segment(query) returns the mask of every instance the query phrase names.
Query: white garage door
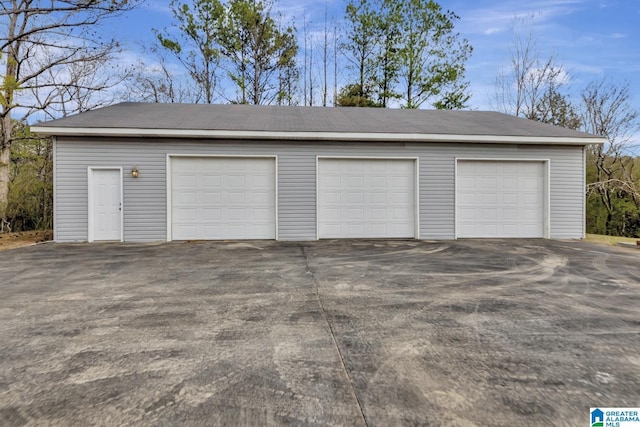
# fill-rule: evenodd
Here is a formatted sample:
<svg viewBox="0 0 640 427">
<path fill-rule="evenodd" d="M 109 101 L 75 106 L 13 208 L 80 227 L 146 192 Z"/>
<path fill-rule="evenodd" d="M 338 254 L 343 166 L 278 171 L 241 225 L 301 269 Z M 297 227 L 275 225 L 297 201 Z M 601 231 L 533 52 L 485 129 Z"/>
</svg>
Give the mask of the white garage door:
<svg viewBox="0 0 640 427">
<path fill-rule="evenodd" d="M 457 165 L 457 193 L 456 197 L 457 213 L 457 236 L 464 238 L 544 238 L 545 210 L 545 166 L 543 162 L 489 161 L 459 161 Z"/>
<path fill-rule="evenodd" d="M 276 218 L 275 199 L 275 158 L 202 158 L 174 157 L 171 161 L 172 178 L 171 195 L 172 239 L 179 240 L 264 239 L 275 239 Z"/>
<path fill-rule="evenodd" d="M 318 159 L 318 238 L 415 238 L 415 162 L 411 160 Z"/>
</svg>

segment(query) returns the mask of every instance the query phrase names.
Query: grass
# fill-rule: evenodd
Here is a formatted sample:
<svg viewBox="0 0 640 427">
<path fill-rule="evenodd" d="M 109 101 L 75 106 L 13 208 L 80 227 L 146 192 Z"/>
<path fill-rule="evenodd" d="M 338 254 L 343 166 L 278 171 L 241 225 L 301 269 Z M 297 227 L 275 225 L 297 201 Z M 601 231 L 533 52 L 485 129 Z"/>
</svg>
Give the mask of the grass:
<svg viewBox="0 0 640 427">
<path fill-rule="evenodd" d="M 620 242 L 629 243 L 635 244 L 640 238 L 632 238 L 612 236 L 592 234 L 586 234 L 586 242 L 598 243 L 613 246 Z"/>
</svg>

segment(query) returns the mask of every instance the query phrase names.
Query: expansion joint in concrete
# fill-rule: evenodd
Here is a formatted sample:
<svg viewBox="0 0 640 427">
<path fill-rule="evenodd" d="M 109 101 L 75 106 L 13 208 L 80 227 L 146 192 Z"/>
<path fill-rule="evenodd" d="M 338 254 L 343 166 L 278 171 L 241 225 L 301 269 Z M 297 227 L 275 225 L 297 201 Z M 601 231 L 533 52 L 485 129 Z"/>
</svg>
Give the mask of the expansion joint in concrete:
<svg viewBox="0 0 640 427">
<path fill-rule="evenodd" d="M 309 259 L 306 253 L 304 246 L 300 243 L 299 247 L 304 260 L 307 272 L 311 277 L 315 292 L 315 296 L 322 314 L 323 318 L 326 323 L 329 332 L 343 372 L 348 381 L 351 391 L 358 408 L 364 426 L 368 427 L 367 420 L 360 400 L 357 393 L 352 379 L 347 369 L 344 357 L 341 351 L 336 338 L 333 327 L 329 319 L 320 295 L 319 284 L 315 274 L 309 263 Z"/>
</svg>

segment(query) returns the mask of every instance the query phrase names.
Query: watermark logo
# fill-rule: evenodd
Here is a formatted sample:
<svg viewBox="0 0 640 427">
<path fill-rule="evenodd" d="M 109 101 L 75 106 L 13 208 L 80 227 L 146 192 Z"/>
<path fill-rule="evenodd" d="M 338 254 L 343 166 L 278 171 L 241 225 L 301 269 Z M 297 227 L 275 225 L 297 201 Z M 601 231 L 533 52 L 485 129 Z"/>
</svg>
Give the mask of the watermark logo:
<svg viewBox="0 0 640 427">
<path fill-rule="evenodd" d="M 591 427 L 604 427 L 604 414 L 602 410 L 598 408 L 592 408 L 591 411 Z"/>
<path fill-rule="evenodd" d="M 590 408 L 590 427 L 640 427 L 640 408 L 615 408 Z"/>
</svg>

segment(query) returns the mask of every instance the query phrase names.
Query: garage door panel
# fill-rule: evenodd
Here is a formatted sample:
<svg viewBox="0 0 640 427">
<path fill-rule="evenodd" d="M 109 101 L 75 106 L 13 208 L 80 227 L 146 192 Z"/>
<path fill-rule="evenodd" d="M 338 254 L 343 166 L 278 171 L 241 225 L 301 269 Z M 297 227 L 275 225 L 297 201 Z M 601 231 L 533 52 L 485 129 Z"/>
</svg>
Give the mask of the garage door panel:
<svg viewBox="0 0 640 427">
<path fill-rule="evenodd" d="M 473 225 L 467 223 L 472 223 L 480 218 L 476 218 L 476 209 L 472 208 L 459 208 L 458 211 L 459 222 L 461 227 L 470 227 Z"/>
<path fill-rule="evenodd" d="M 387 219 L 386 216 L 386 209 L 382 208 L 375 208 L 371 209 L 371 219 L 376 220 L 381 220 L 383 221 Z"/>
<path fill-rule="evenodd" d="M 186 205 L 193 205 L 197 203 L 197 193 L 194 191 L 183 191 L 176 194 L 177 200 L 179 204 L 183 206 Z"/>
<path fill-rule="evenodd" d="M 213 176 L 205 175 L 204 178 L 204 185 L 207 187 L 220 187 L 222 179 L 219 175 Z M 195 186 L 195 184 L 192 185 Z"/>
<path fill-rule="evenodd" d="M 246 216 L 247 210 L 244 208 L 229 208 L 226 210 L 228 215 L 227 219 L 228 219 L 230 223 L 234 221 L 239 221 L 243 222 L 247 219 Z"/>
<path fill-rule="evenodd" d="M 202 225 L 202 231 L 203 233 L 201 239 L 206 239 L 204 240 L 212 239 L 216 239 L 216 236 L 220 235 L 223 228 L 219 225 L 214 225 L 206 223 Z"/>
<path fill-rule="evenodd" d="M 226 187 L 230 189 L 240 189 L 244 190 L 247 186 L 246 178 L 244 175 L 240 176 L 237 176 L 231 175 L 226 177 Z"/>
<path fill-rule="evenodd" d="M 341 200 L 341 193 L 337 192 L 326 192 L 325 195 L 325 200 L 327 204 L 339 204 Z"/>
<path fill-rule="evenodd" d="M 503 204 L 508 205 L 518 205 L 519 195 L 516 193 L 506 192 L 508 193 L 503 193 L 502 196 L 501 200 Z M 498 202 L 498 200 L 495 201 Z"/>
<path fill-rule="evenodd" d="M 372 176 L 370 180 L 370 188 L 374 189 L 377 188 L 385 188 L 387 185 L 387 179 L 386 177 L 378 176 Z"/>
<path fill-rule="evenodd" d="M 372 224 L 371 225 L 371 229 L 373 233 L 379 234 L 386 233 L 388 228 L 388 227 L 386 223 L 374 223 Z M 401 231 L 403 230 L 398 230 Z"/>
<path fill-rule="evenodd" d="M 389 170 L 393 170 L 393 165 L 388 164 L 383 162 L 378 162 L 376 163 L 372 163 L 368 165 L 366 165 L 363 163 L 361 167 L 356 168 L 357 170 L 362 171 L 363 171 L 365 166 L 373 173 L 385 174 Z"/>
<path fill-rule="evenodd" d="M 515 225 L 509 224 L 505 224 L 503 229 L 504 231 L 505 236 L 503 237 L 517 237 L 518 235 L 518 227 Z"/>
<path fill-rule="evenodd" d="M 347 219 L 352 220 L 363 220 L 365 216 L 364 214 L 364 210 L 359 208 L 355 209 L 351 208 L 347 208 L 346 211 L 347 215 Z"/>
<path fill-rule="evenodd" d="M 498 220 L 497 209 L 493 208 L 484 208 L 482 209 L 481 210 L 481 216 L 480 220 L 483 221 L 494 221 Z"/>
<path fill-rule="evenodd" d="M 495 178 L 491 177 L 481 177 L 481 181 L 480 182 L 482 186 L 482 188 L 489 190 L 494 190 L 498 188 L 497 181 Z"/>
<path fill-rule="evenodd" d="M 271 176 L 266 175 L 262 175 L 260 176 L 250 177 L 251 181 L 250 186 L 251 184 L 251 187 L 257 190 L 271 190 L 271 182 L 274 178 Z"/>
<path fill-rule="evenodd" d="M 227 200 L 229 204 L 237 204 L 242 205 L 244 206 L 246 202 L 246 198 L 247 194 L 243 192 L 235 191 L 230 191 L 227 196 Z"/>
<path fill-rule="evenodd" d="M 474 190 L 476 185 L 476 183 L 475 178 L 471 177 L 460 176 L 458 184 L 458 187 L 460 191 L 470 190 Z"/>
<path fill-rule="evenodd" d="M 360 204 L 364 202 L 365 198 L 363 192 L 349 192 L 347 196 L 347 203 L 351 204 L 354 203 Z"/>
<path fill-rule="evenodd" d="M 498 203 L 498 194 L 495 192 L 491 193 L 481 193 L 480 196 L 480 203 L 486 205 L 494 205 Z"/>
<path fill-rule="evenodd" d="M 387 195 L 386 193 L 382 193 L 374 192 L 375 193 L 370 193 L 370 199 L 371 203 L 378 204 L 386 204 L 387 202 Z"/>
<path fill-rule="evenodd" d="M 178 188 L 182 189 L 187 188 L 192 188 L 196 186 L 196 177 L 193 175 L 179 175 L 174 182 L 175 187 Z"/>
<path fill-rule="evenodd" d="M 254 191 L 252 195 L 252 197 L 253 201 L 257 203 L 257 204 L 268 205 L 273 195 L 271 192 L 263 191 Z"/>
<path fill-rule="evenodd" d="M 518 218 L 518 213 L 516 209 L 503 209 L 503 218 L 508 221 L 516 221 Z"/>
<path fill-rule="evenodd" d="M 404 208 L 395 208 L 397 209 L 392 209 L 392 219 L 395 221 L 399 220 L 403 222 L 406 222 L 411 220 L 413 216 L 411 212 Z"/>
<path fill-rule="evenodd" d="M 411 160 L 363 159 L 320 159 L 318 163 L 318 230 L 319 238 L 364 238 L 387 237 L 414 237 L 415 205 L 415 162 Z"/>
<path fill-rule="evenodd" d="M 410 176 L 398 176 L 394 175 L 390 177 L 390 184 L 391 186 L 396 188 L 397 189 L 406 189 L 409 184 L 410 186 L 410 182 L 414 178 Z"/>
<path fill-rule="evenodd" d="M 356 236 L 360 236 L 365 234 L 365 229 L 363 225 L 357 224 L 350 224 L 346 226 L 346 232 L 342 232 L 342 229 L 340 235 L 340 236 L 347 235 Z"/>
<path fill-rule="evenodd" d="M 194 208 L 181 208 L 176 211 L 177 213 L 177 219 L 181 221 L 192 221 L 197 219 L 197 210 Z"/>
<path fill-rule="evenodd" d="M 532 206 L 537 208 L 538 206 L 539 198 L 539 194 L 538 192 L 532 193 L 533 192 L 528 192 L 523 194 L 523 204 L 527 206 Z"/>
<path fill-rule="evenodd" d="M 197 227 L 194 225 L 176 225 L 173 230 L 175 233 L 187 235 L 194 235 L 197 231 Z"/>
<path fill-rule="evenodd" d="M 171 159 L 172 173 L 172 239 L 179 240 L 207 239 L 211 240 L 226 239 L 275 239 L 275 159 L 265 158 L 185 158 L 177 157 Z"/>
<path fill-rule="evenodd" d="M 341 177 L 339 176 L 325 176 L 321 178 L 320 183 L 324 185 L 327 188 L 333 188 L 333 189 L 342 187 L 341 186 Z"/>
<path fill-rule="evenodd" d="M 539 218 L 539 214 L 538 209 L 533 208 L 531 209 L 524 209 L 523 212 L 523 218 L 525 221 L 529 221 L 534 222 Z M 528 227 L 528 224 L 524 224 L 525 227 Z"/>
<path fill-rule="evenodd" d="M 391 195 L 394 204 L 398 204 L 403 206 L 403 208 L 407 206 L 408 205 L 413 204 L 412 202 L 414 198 L 413 194 L 411 194 L 408 192 L 394 191 Z M 405 187 L 404 186 L 403 191 Z"/>
<path fill-rule="evenodd" d="M 203 210 L 204 216 L 204 220 L 207 221 L 220 221 L 222 218 L 222 213 L 221 209 L 217 208 L 212 208 L 214 209 L 208 208 L 210 209 L 205 209 Z"/>
<path fill-rule="evenodd" d="M 457 220 L 457 237 L 544 237 L 545 176 L 543 162 L 509 161 L 459 161 L 457 169 L 457 193 L 456 198 Z"/>
<path fill-rule="evenodd" d="M 270 209 L 261 209 L 255 208 L 257 209 L 253 209 L 253 213 L 252 218 L 253 216 L 254 220 L 267 222 L 268 220 L 269 222 L 272 217 L 272 213 Z"/>
<path fill-rule="evenodd" d="M 511 178 L 505 178 L 502 183 L 502 188 L 506 190 L 515 190 L 519 188 L 518 181 L 517 179 Z"/>
<path fill-rule="evenodd" d="M 328 208 L 324 210 L 325 217 L 329 220 L 339 220 L 341 216 L 341 209 L 337 208 L 333 208 L 333 209 Z"/>
<path fill-rule="evenodd" d="M 216 205 L 221 203 L 222 199 L 222 195 L 218 192 L 203 192 L 205 193 L 201 193 L 201 203 L 205 204 L 206 205 Z"/>
<path fill-rule="evenodd" d="M 540 188 L 540 183 L 538 179 L 536 178 L 525 178 L 524 181 L 524 188 L 530 190 L 539 190 Z"/>
<path fill-rule="evenodd" d="M 364 188 L 364 178 L 362 177 L 358 177 L 350 176 L 348 177 L 347 178 L 347 183 L 346 185 L 350 188 Z"/>
</svg>

